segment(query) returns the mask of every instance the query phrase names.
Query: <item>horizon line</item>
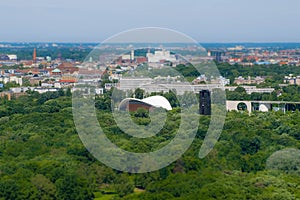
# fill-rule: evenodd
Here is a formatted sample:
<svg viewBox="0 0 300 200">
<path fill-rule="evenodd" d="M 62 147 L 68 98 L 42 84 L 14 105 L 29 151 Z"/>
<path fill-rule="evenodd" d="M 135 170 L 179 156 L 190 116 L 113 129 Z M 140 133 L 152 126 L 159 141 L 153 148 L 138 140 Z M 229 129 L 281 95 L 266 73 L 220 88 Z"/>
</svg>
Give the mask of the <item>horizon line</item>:
<svg viewBox="0 0 300 200">
<path fill-rule="evenodd" d="M 76 41 L 8 41 L 0 41 L 0 44 L 22 43 L 43 43 L 45 44 L 50 43 L 67 44 L 65 43 L 82 44 L 100 44 L 103 42 L 91 41 L 82 41 L 84 42 Z M 281 43 L 299 43 L 300 45 L 300 41 L 221 41 L 209 42 L 205 42 L 197 41 L 197 43 L 212 44 L 216 44 L 214 43 L 221 44 L 234 44 L 232 43 L 240 44 L 238 43 L 242 44 L 246 43 L 253 44 L 266 43 L 264 44 Z M 123 42 L 126 43 L 162 43 L 160 42 L 132 42 L 128 41 L 130 42 Z M 184 42 L 168 42 L 171 43 L 186 43 Z M 117 42 L 114 44 L 118 44 Z M 121 44 L 121 43 L 122 42 L 118 43 Z M 108 42 L 107 44 L 109 44 Z"/>
</svg>

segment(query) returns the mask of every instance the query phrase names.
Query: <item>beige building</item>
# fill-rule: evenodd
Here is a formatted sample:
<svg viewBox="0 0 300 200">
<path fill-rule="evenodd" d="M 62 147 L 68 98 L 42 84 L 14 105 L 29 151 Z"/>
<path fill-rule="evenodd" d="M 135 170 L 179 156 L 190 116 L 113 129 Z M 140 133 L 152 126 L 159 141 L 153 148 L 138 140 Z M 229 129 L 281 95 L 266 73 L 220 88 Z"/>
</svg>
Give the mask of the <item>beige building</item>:
<svg viewBox="0 0 300 200">
<path fill-rule="evenodd" d="M 239 78 L 235 78 L 234 83 L 236 83 L 238 85 L 256 84 L 260 84 L 265 82 L 265 78 L 258 76 L 254 78 L 250 77 L 250 76 L 246 79 L 241 76 L 237 77 Z"/>
<path fill-rule="evenodd" d="M 300 76 L 293 76 L 291 73 L 289 76 L 285 76 L 284 83 L 290 84 L 293 85 L 300 85 Z"/>
</svg>

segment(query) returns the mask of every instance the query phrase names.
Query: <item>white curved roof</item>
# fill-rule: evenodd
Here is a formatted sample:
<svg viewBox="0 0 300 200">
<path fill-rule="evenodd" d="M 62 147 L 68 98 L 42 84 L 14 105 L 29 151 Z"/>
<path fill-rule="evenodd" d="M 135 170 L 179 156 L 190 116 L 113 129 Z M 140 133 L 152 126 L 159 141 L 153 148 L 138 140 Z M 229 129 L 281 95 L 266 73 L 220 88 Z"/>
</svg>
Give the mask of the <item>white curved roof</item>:
<svg viewBox="0 0 300 200">
<path fill-rule="evenodd" d="M 167 110 L 172 110 L 172 108 L 169 102 L 165 97 L 161 96 L 153 96 L 142 99 L 142 100 L 134 98 L 127 98 L 121 101 L 119 108 L 123 107 L 124 105 L 128 104 L 128 102 L 132 100 L 145 103 L 150 105 L 154 107 L 159 107 L 163 108 Z"/>
</svg>

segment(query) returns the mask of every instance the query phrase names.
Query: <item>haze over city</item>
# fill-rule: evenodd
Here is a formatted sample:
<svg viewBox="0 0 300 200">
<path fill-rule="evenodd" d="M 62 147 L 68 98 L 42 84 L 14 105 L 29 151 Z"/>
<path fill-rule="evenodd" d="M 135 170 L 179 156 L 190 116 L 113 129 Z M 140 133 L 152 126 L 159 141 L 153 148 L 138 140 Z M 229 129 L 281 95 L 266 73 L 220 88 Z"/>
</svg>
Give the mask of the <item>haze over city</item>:
<svg viewBox="0 0 300 200">
<path fill-rule="evenodd" d="M 184 33 L 192 37 L 199 42 L 299 42 L 300 29 L 297 25 L 297 21 L 300 17 L 300 13 L 298 10 L 300 2 L 296 0 L 281 1 L 277 0 L 269 0 L 261 1 L 257 0 L 247 1 L 230 0 L 194 1 L 190 0 L 184 1 L 163 1 L 155 0 L 146 2 L 135 0 L 124 1 L 116 0 L 106 1 L 88 0 L 84 1 L 58 0 L 45 1 L 33 0 L 24 1 L 20 0 L 1 1 L 0 16 L 3 19 L 1 23 L 1 42 L 100 42 L 113 35 L 125 30 L 141 27 L 161 27 L 173 29 Z"/>
</svg>

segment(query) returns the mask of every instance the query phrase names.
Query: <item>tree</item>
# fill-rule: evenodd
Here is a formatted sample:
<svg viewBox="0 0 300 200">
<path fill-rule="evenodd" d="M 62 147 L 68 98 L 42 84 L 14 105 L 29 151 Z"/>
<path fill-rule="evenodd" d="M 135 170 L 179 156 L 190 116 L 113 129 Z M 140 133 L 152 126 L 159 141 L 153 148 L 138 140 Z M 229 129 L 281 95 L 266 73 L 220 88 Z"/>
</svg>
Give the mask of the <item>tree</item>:
<svg viewBox="0 0 300 200">
<path fill-rule="evenodd" d="M 244 87 L 239 86 L 233 91 L 241 93 L 246 93 L 246 91 Z"/>
<path fill-rule="evenodd" d="M 169 90 L 171 91 L 168 92 L 163 94 L 164 97 L 169 101 L 171 106 L 173 107 L 171 108 L 177 107 L 179 106 L 179 102 L 176 96 L 176 92 L 174 91 Z"/>
<path fill-rule="evenodd" d="M 69 173 L 60 178 L 55 182 L 56 188 L 56 198 L 60 199 L 69 200 L 82 200 L 80 199 L 92 200 L 94 197 L 93 193 L 90 190 L 83 179 L 79 178 L 76 174 L 72 173 Z"/>
<path fill-rule="evenodd" d="M 137 88 L 134 93 L 134 97 L 138 99 L 143 99 L 144 95 L 144 93 L 145 91 L 139 88 Z"/>
<path fill-rule="evenodd" d="M 66 96 L 70 97 L 71 95 L 72 97 L 71 88 L 67 88 L 66 92 Z"/>
<path fill-rule="evenodd" d="M 60 96 L 64 96 L 65 94 L 64 90 L 61 88 L 58 90 L 58 95 Z"/>
<path fill-rule="evenodd" d="M 37 194 L 38 199 L 45 200 L 55 199 L 55 195 L 56 191 L 55 185 L 47 178 L 43 175 L 42 174 L 38 174 L 31 178 L 31 180 L 32 184 L 36 187 L 38 191 L 38 196 Z"/>
<path fill-rule="evenodd" d="M 288 148 L 274 153 L 268 158 L 267 163 L 267 169 L 271 169 L 280 170 L 286 173 L 292 174 L 296 174 L 300 175 L 300 167 L 299 169 L 300 163 L 300 156 L 299 152 L 300 152 L 298 149 Z"/>
<path fill-rule="evenodd" d="M 120 197 L 123 197 L 133 192 L 134 191 L 134 187 L 132 183 L 129 180 L 124 174 L 123 174 L 118 177 L 117 178 L 114 185 L 116 191 Z"/>
<path fill-rule="evenodd" d="M 143 118 L 145 118 L 149 117 L 148 111 L 146 109 L 142 108 L 138 108 L 134 115 L 136 117 Z"/>
</svg>

